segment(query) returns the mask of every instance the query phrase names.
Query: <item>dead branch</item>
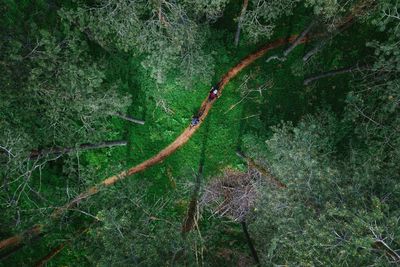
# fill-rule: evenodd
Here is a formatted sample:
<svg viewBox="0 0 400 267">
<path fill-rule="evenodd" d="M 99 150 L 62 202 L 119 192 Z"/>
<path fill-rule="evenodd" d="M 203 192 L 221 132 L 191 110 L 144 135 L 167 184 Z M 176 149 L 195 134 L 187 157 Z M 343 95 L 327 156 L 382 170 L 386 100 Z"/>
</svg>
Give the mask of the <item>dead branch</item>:
<svg viewBox="0 0 400 267">
<path fill-rule="evenodd" d="M 267 63 L 273 60 L 285 61 L 287 57 L 298 45 L 302 43 L 302 41 L 307 35 L 314 26 L 316 23 L 316 21 L 312 21 L 307 28 L 300 33 L 297 37 L 291 44 L 287 49 L 285 49 L 281 56 L 276 55 L 274 56 L 269 57 L 266 61 Z"/>
<path fill-rule="evenodd" d="M 248 99 L 254 98 L 249 96 L 254 92 L 255 92 L 259 93 L 262 98 L 262 93 L 273 86 L 273 82 L 272 80 L 268 80 L 263 84 L 259 86 L 255 89 L 252 89 L 248 87 L 248 81 L 252 78 L 254 78 L 250 75 L 246 75 L 244 81 L 239 87 L 239 91 L 241 92 L 241 97 L 242 97 L 239 101 L 234 104 L 232 104 L 229 108 L 224 114 L 225 114 L 232 110 L 238 105 L 244 101 Z"/>
<path fill-rule="evenodd" d="M 46 265 L 46 263 L 47 263 L 57 255 L 65 248 L 65 246 L 69 245 L 77 239 L 83 234 L 87 232 L 91 227 L 99 222 L 101 222 L 96 218 L 95 217 L 96 220 L 89 225 L 89 227 L 79 230 L 75 237 L 64 242 L 57 246 L 53 249 L 45 256 L 38 261 L 34 266 L 36 267 L 40 267 Z"/>
<path fill-rule="evenodd" d="M 385 251 L 388 256 L 391 257 L 392 260 L 397 263 L 400 263 L 400 255 L 394 250 L 385 242 L 381 239 L 377 239 L 374 244 L 375 247 Z"/>
<path fill-rule="evenodd" d="M 361 0 L 353 6 L 347 16 L 341 18 L 334 22 L 331 26 L 329 30 L 325 35 L 325 37 L 319 43 L 303 56 L 303 60 L 304 62 L 308 61 L 311 57 L 323 49 L 324 46 L 331 40 L 354 24 L 356 18 L 364 15 L 371 10 L 377 5 L 377 0 Z"/>
<path fill-rule="evenodd" d="M 234 43 L 236 47 L 238 46 L 240 37 L 241 26 L 243 19 L 244 16 L 246 12 L 248 4 L 248 0 L 243 0 L 243 3 L 240 15 L 238 22 L 237 29 L 236 31 Z"/>
<path fill-rule="evenodd" d="M 239 222 L 244 221 L 254 204 L 257 196 L 256 184 L 261 180 L 261 175 L 257 170 L 249 168 L 247 172 L 241 172 L 230 169 L 225 170 L 222 176 L 216 177 L 207 185 L 204 191 L 199 204 L 202 207 L 211 207 L 214 215 L 221 217 L 227 217 L 234 221 Z"/>
<path fill-rule="evenodd" d="M 303 83 L 305 85 L 307 85 L 317 80 L 324 78 L 335 76 L 340 74 L 344 74 L 349 73 L 356 71 L 360 71 L 366 69 L 366 66 L 361 66 L 355 65 L 357 66 L 352 66 L 350 67 L 333 70 L 321 73 L 322 74 L 315 75 L 305 79 Z"/>
<path fill-rule="evenodd" d="M 124 120 L 132 122 L 138 124 L 144 125 L 145 123 L 145 121 L 141 120 L 125 115 L 124 115 L 120 113 L 113 113 L 112 115 L 120 118 Z"/>
<path fill-rule="evenodd" d="M 323 49 L 327 42 L 327 40 L 322 40 L 303 56 L 302 60 L 305 62 L 306 62 L 313 56 Z"/>
<path fill-rule="evenodd" d="M 302 39 L 307 35 L 314 26 L 316 23 L 316 21 L 312 21 L 309 25 L 296 39 L 283 53 L 283 57 L 285 57 L 286 58 L 294 49 L 295 48 L 300 44 Z"/>
</svg>

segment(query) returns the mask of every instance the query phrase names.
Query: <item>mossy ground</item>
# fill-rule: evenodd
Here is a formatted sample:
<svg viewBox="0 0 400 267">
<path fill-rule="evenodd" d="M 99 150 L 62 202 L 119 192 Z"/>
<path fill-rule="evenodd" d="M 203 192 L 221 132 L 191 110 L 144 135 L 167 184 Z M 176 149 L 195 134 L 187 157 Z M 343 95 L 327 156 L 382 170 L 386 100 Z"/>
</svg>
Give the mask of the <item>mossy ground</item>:
<svg viewBox="0 0 400 267">
<path fill-rule="evenodd" d="M 137 186 L 136 180 L 148 181 L 148 187 L 143 189 L 150 200 L 172 192 L 183 195 L 182 201 L 176 203 L 176 207 L 167 207 L 165 213 L 171 212 L 176 217 L 177 211 L 183 218 L 191 192 L 179 193 L 183 184 L 192 182 L 201 161 L 204 161 L 204 183 L 214 175 L 218 174 L 227 166 L 242 169 L 246 166 L 235 154 L 241 143 L 241 136 L 250 131 L 264 137 L 271 134 L 270 127 L 284 121 L 297 121 L 306 114 L 314 112 L 319 108 L 328 106 L 340 114 L 348 87 L 349 74 L 322 80 L 310 86 L 303 86 L 304 75 L 309 75 L 296 68 L 302 56 L 314 44 L 308 44 L 297 47 L 284 62 L 265 63 L 265 57 L 281 52 L 284 47 L 273 51 L 250 66 L 231 81 L 225 88 L 222 96 L 216 102 L 202 126 L 185 146 L 156 166 L 123 181 L 114 187 L 92 197 L 91 202 L 103 203 L 107 207 L 106 199 L 118 196 L 118 188 L 128 188 Z M 191 117 L 208 94 L 211 84 L 204 84 L 200 81 L 190 90 L 181 88 L 172 78 L 162 85 L 158 85 L 151 79 L 149 74 L 138 63 L 138 59 L 127 54 L 109 54 L 94 46 L 93 50 L 94 56 L 102 56 L 108 63 L 107 82 L 121 81 L 118 89 L 132 96 L 132 104 L 128 111 L 130 116 L 145 120 L 145 125 L 138 125 L 115 118 L 110 133 L 111 138 L 128 140 L 128 146 L 81 153 L 82 162 L 95 168 L 98 174 L 97 180 L 89 181 L 85 185 L 96 183 L 111 175 L 109 166 L 115 166 L 112 171 L 120 171 L 137 164 L 153 156 L 175 139 L 190 122 Z M 243 58 L 269 40 L 264 40 L 258 44 L 249 44 L 244 33 L 239 48 L 233 47 L 233 38 L 236 25 L 233 19 L 240 10 L 240 4 L 231 3 L 224 16 L 213 30 L 213 42 L 208 49 L 216 54 L 216 67 L 213 82 L 217 82 L 223 74 Z M 318 56 L 314 71 L 325 71 L 335 68 L 349 66 L 370 52 L 365 46 L 365 40 L 370 32 L 357 32 L 354 26 L 347 31 L 334 39 Z M 50 248 L 67 239 L 69 235 L 91 220 L 82 215 L 63 225 L 62 231 L 57 231 L 57 227 L 49 234 L 35 242 L 33 251 L 29 245 L 5 262 L 5 267 L 24 262 L 33 262 L 50 251 Z M 301 32 L 310 21 L 310 10 L 301 9 L 291 17 L 282 19 L 271 40 Z M 219 226 L 221 230 L 215 240 L 215 247 L 228 245 L 245 250 L 245 242 L 237 242 L 241 238 L 240 225 L 230 223 Z M 84 251 L 76 251 L 73 245 L 68 245 L 60 254 L 52 260 L 49 266 L 74 265 L 84 266 L 85 262 Z M 272 85 L 263 94 L 242 102 L 230 110 L 231 106 L 239 102 L 242 98 L 239 89 L 244 77 L 250 74 L 254 76 L 249 85 L 255 88 L 268 81 L 272 81 Z M 47 185 L 61 186 L 60 165 L 51 165 L 43 172 L 47 179 Z M 172 112 L 168 114 L 157 105 L 156 86 L 163 92 L 163 97 Z M 7 19 L 11 21 L 19 16 L 28 8 L 23 5 L 17 7 L 10 2 L 13 8 Z M 204 232 L 218 224 L 215 219 L 201 221 L 201 226 Z M 47 22 L 54 21 L 55 14 L 50 12 Z M 43 8 L 44 1 L 38 1 L 36 8 Z M 26 6 L 31 1 L 24 1 Z M 96 209 L 91 212 L 96 215 Z"/>
</svg>

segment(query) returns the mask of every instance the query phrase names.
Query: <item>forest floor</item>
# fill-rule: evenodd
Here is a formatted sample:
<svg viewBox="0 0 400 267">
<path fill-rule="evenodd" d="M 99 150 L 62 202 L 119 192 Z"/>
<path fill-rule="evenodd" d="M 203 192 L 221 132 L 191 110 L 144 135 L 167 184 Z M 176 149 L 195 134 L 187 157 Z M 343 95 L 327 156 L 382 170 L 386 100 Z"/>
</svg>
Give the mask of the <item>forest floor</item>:
<svg viewBox="0 0 400 267">
<path fill-rule="evenodd" d="M 332 109 L 340 113 L 346 90 L 347 79 L 328 79 L 311 86 L 303 86 L 304 73 L 295 58 L 300 58 L 310 47 L 303 45 L 294 50 L 285 63 L 273 62 L 256 62 L 227 85 L 222 99 L 212 103 L 202 102 L 211 85 L 198 81 L 191 90 L 182 89 L 172 78 L 161 88 L 149 78 L 149 73 L 142 69 L 137 58 L 126 54 L 105 54 L 102 49 L 93 45 L 93 54 L 103 58 L 108 62 L 107 81 L 123 80 L 123 85 L 119 90 L 132 96 L 133 101 L 128 114 L 146 120 L 146 125 L 135 125 L 115 118 L 111 136 L 124 139 L 129 142 L 128 146 L 106 150 L 83 152 L 81 159 L 82 164 L 93 166 L 97 172 L 99 180 L 83 181 L 82 190 L 99 184 L 110 185 L 119 180 L 118 176 L 109 176 L 120 170 L 135 166 L 127 171 L 127 175 L 147 170 L 131 179 L 127 179 L 115 188 L 97 196 L 93 201 L 104 204 L 104 209 L 108 209 L 107 200 L 118 196 L 124 190 L 134 192 L 138 180 L 148 181 L 148 187 L 144 189 L 150 202 L 154 202 L 169 192 L 178 193 L 183 198 L 177 201 L 173 207 L 166 207 L 166 213 L 184 215 L 189 202 L 190 194 L 187 190 L 200 161 L 204 161 L 204 174 L 205 180 L 219 173 L 227 166 L 242 170 L 246 167 L 234 152 L 241 146 L 242 138 L 249 131 L 255 132 L 264 138 L 271 134 L 270 127 L 278 124 L 282 121 L 297 121 L 303 116 L 317 111 L 320 106 L 329 103 Z M 238 49 L 233 46 L 233 34 L 236 24 L 232 19 L 240 10 L 240 6 L 228 10 L 233 14 L 225 14 L 228 19 L 222 18 L 218 27 L 225 30 L 215 29 L 215 43 L 207 49 L 216 59 L 215 81 L 225 73 L 234 73 L 228 80 L 237 74 L 241 69 L 239 65 L 227 72 L 233 62 L 237 62 L 256 49 L 257 45 L 246 43 L 244 34 L 242 44 Z M 351 65 L 360 54 L 353 54 L 354 46 L 363 45 L 363 37 L 369 33 L 355 33 L 350 30 L 348 33 L 333 40 L 329 48 L 320 54 L 321 62 L 314 63 L 314 70 L 328 70 L 347 63 Z M 303 11 L 287 20 L 283 19 L 271 40 L 301 32 L 309 22 Z M 238 247 L 242 246 L 240 226 L 223 222 L 220 226 L 219 241 L 223 246 L 228 243 Z M 32 253 L 27 247 L 24 255 L 26 259 L 38 259 L 37 255 L 47 253 L 49 245 L 63 237 L 63 231 L 42 239 Z M 55 260 L 54 265 L 74 265 L 84 258 L 85 251 L 77 251 L 65 249 L 63 256 Z M 247 77 L 251 77 L 248 87 L 257 88 L 272 81 L 272 85 L 262 94 L 257 92 L 250 98 L 243 99 L 240 90 Z M 187 128 L 191 116 L 196 113 L 201 102 L 206 106 L 206 111 L 202 118 L 205 127 Z M 60 165 L 52 165 L 42 173 L 50 181 L 42 186 L 55 186 L 54 181 L 59 181 Z M 204 231 L 213 225 L 212 218 L 206 222 L 201 222 Z M 158 89 L 163 90 L 165 98 L 162 103 L 156 93 Z M 79 227 L 86 218 L 73 221 Z M 148 167 L 162 161 L 164 164 L 148 169 Z M 179 153 L 171 154 L 182 146 Z M 104 181 L 101 177 L 111 177 Z M 275 47 L 269 47 L 264 53 Z M 279 45 L 286 44 L 280 40 Z M 209 117 L 204 120 L 210 110 Z M 282 52 L 277 48 L 276 53 Z"/>
<path fill-rule="evenodd" d="M 141 172 L 165 159 L 186 143 L 199 127 L 207 116 L 212 106 L 216 99 L 209 101 L 207 96 L 201 105 L 198 113 L 200 122 L 196 125 L 187 127 L 173 142 L 163 149 L 156 155 L 129 169 L 106 179 L 101 182 L 100 186 L 95 186 L 82 193 L 65 206 L 66 209 L 98 192 L 101 186 L 110 186 L 123 179 L 134 174 Z M 257 51 L 247 56 L 225 74 L 218 84 L 219 86 L 219 94 L 221 95 L 224 88 L 232 78 L 234 78 L 239 72 L 264 55 L 269 51 L 288 43 L 294 42 L 299 35 L 294 35 L 288 38 L 281 38 L 264 46 Z M 306 38 L 303 38 L 297 43 L 300 44 L 305 43 L 310 39 Z"/>
<path fill-rule="evenodd" d="M 188 141 L 190 138 L 200 126 L 202 122 L 207 116 L 212 106 L 216 99 L 209 102 L 208 95 L 201 105 L 198 113 L 200 122 L 196 125 L 187 127 L 178 138 L 177 138 L 169 145 L 159 152 L 159 153 L 145 161 L 127 170 L 103 180 L 99 186 L 95 186 L 82 193 L 66 205 L 61 210 L 72 208 L 76 204 L 95 194 L 100 191 L 100 186 L 110 186 L 123 179 L 134 174 L 141 172 L 154 165 L 160 162 L 169 156 Z M 295 41 L 298 35 L 294 35 L 289 38 L 282 38 L 266 45 L 257 51 L 249 55 L 242 60 L 235 66 L 228 71 L 222 78 L 218 84 L 219 86 L 219 95 L 221 95 L 226 84 L 242 70 L 269 51 L 289 42 L 289 43 Z M 302 38 L 298 44 L 307 42 L 308 38 Z M 55 213 L 57 215 L 61 214 L 58 208 Z M 13 240 L 14 238 L 9 239 Z"/>
</svg>

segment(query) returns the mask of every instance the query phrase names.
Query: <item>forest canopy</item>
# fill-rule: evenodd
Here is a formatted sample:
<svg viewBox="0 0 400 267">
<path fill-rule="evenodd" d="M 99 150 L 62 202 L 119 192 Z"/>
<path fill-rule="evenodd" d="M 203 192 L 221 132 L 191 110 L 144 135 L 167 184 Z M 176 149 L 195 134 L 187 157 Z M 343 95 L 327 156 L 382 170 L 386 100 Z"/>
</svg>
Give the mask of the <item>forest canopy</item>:
<svg viewBox="0 0 400 267">
<path fill-rule="evenodd" d="M 5 0 L 0 3 L 0 181 L 0 266 L 395 266 L 400 264 L 400 111 L 400 2 L 393 0 L 181 0 L 63 0 Z"/>
</svg>

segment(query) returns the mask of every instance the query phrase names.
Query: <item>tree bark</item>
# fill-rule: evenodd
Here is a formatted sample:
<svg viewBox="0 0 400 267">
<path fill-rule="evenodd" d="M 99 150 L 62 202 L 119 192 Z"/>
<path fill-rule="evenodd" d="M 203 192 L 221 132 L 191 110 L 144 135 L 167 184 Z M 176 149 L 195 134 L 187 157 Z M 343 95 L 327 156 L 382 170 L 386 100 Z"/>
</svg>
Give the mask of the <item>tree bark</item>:
<svg viewBox="0 0 400 267">
<path fill-rule="evenodd" d="M 241 223 L 243 232 L 244 232 L 245 237 L 252 255 L 257 265 L 259 265 L 259 259 L 250 236 L 248 232 L 247 225 L 245 221 L 242 221 Z"/>
<path fill-rule="evenodd" d="M 385 251 L 386 254 L 396 263 L 400 263 L 400 256 L 396 251 L 391 248 L 382 240 L 376 240 L 373 245 L 373 247 L 374 247 L 381 250 Z"/>
<path fill-rule="evenodd" d="M 188 232 L 192 230 L 195 225 L 196 221 L 196 216 L 198 205 L 198 196 L 200 188 L 201 179 L 203 170 L 203 165 L 201 164 L 199 168 L 198 174 L 196 176 L 196 183 L 195 188 L 192 195 L 191 200 L 189 204 L 187 214 L 182 225 L 181 233 L 184 235 Z"/>
<path fill-rule="evenodd" d="M 314 55 L 320 51 L 324 47 L 327 42 L 327 40 L 324 40 L 320 42 L 304 55 L 302 59 L 305 63 L 306 62 Z"/>
<path fill-rule="evenodd" d="M 236 47 L 238 46 L 239 42 L 241 29 L 241 25 L 243 20 L 243 18 L 246 12 L 248 4 L 248 0 L 243 0 L 243 3 L 240 15 L 238 22 L 237 29 L 236 31 L 234 43 Z"/>
<path fill-rule="evenodd" d="M 269 57 L 266 61 L 267 63 L 273 60 L 285 61 L 287 56 L 300 44 L 302 43 L 302 41 L 310 31 L 315 24 L 316 22 L 314 21 L 310 23 L 310 25 L 304 30 L 303 30 L 291 44 L 288 48 L 284 50 L 283 55 L 284 56 L 279 56 L 277 55 Z"/>
<path fill-rule="evenodd" d="M 349 73 L 358 70 L 362 70 L 366 68 L 365 66 L 359 67 L 357 64 L 356 66 L 352 66 L 350 67 L 333 70 L 321 73 L 310 77 L 304 80 L 303 84 L 306 85 L 307 85 L 317 80 L 324 78 L 335 76 L 341 74 Z"/>
<path fill-rule="evenodd" d="M 49 253 L 38 261 L 36 262 L 35 267 L 39 267 L 43 266 L 57 255 L 63 250 L 65 246 L 69 245 L 75 240 L 80 237 L 83 233 L 87 232 L 90 228 L 91 227 L 95 225 L 95 224 L 99 222 L 97 219 L 96 221 L 92 222 L 90 226 L 79 231 L 78 232 L 75 236 L 75 238 L 67 240 L 51 250 Z"/>
<path fill-rule="evenodd" d="M 334 29 L 331 36 L 328 37 L 308 52 L 303 56 L 303 61 L 305 62 L 314 55 L 322 49 L 328 42 L 330 40 L 351 26 L 355 21 L 355 17 L 361 16 L 369 10 L 375 7 L 378 2 L 374 0 L 361 0 L 352 7 L 348 15 L 340 20 L 334 24 Z"/>
<path fill-rule="evenodd" d="M 127 141 L 122 140 L 119 140 L 115 141 L 107 141 L 96 144 L 83 144 L 78 147 L 79 148 L 74 147 L 60 148 L 54 148 L 39 150 L 33 150 L 30 155 L 30 159 L 36 159 L 36 158 L 45 156 L 50 155 L 55 155 L 66 154 L 77 151 L 92 150 L 92 149 L 107 148 L 118 146 L 123 146 L 127 145 Z"/>
<path fill-rule="evenodd" d="M 132 122 L 138 124 L 144 125 L 145 123 L 145 121 L 136 119 L 132 117 L 118 113 L 113 113 L 112 115 L 120 118 L 124 120 Z"/>
<path fill-rule="evenodd" d="M 283 53 L 283 56 L 286 57 L 292 52 L 294 48 L 300 44 L 302 39 L 308 34 L 315 24 L 317 22 L 313 21 L 309 24 L 309 25 L 296 39 Z"/>
<path fill-rule="evenodd" d="M 20 250 L 25 244 L 23 243 L 21 243 L 13 247 L 4 253 L 1 253 L 0 256 L 0 260 L 4 260 L 8 258 L 8 257 L 12 255 L 16 252 Z"/>
<path fill-rule="evenodd" d="M 32 240 L 39 237 L 42 233 L 43 229 L 43 225 L 34 225 L 34 226 L 23 233 L 0 241 L 0 252 L 1 252 L 6 249 L 11 247 L 11 249 L 0 255 L 0 259 L 2 259 L 6 258 L 24 246 L 24 243 L 21 243 L 25 240 Z"/>
<path fill-rule="evenodd" d="M 65 243 L 63 243 L 53 249 L 51 252 L 37 262 L 34 266 L 37 267 L 41 267 L 43 266 L 50 260 L 59 253 L 60 253 L 65 246 Z"/>
<path fill-rule="evenodd" d="M 347 29 L 353 24 L 354 20 L 351 16 L 344 19 L 346 20 L 341 24 L 337 24 L 336 26 L 337 28 L 331 32 L 326 33 L 325 39 L 323 39 L 315 46 L 303 56 L 302 60 L 305 62 L 309 60 L 310 58 L 323 49 L 326 44 L 335 37 Z M 331 35 L 327 34 L 331 33 Z"/>
</svg>

